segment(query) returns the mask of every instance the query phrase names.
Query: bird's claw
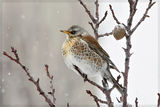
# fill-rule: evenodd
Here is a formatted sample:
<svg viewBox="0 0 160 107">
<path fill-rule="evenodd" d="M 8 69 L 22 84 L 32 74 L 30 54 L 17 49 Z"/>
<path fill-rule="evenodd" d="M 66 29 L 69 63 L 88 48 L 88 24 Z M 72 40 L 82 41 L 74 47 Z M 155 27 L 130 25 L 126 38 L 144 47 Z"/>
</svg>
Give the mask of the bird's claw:
<svg viewBox="0 0 160 107">
<path fill-rule="evenodd" d="M 88 78 L 86 74 L 83 73 L 82 75 L 84 79 L 84 82 L 86 82 Z"/>
</svg>

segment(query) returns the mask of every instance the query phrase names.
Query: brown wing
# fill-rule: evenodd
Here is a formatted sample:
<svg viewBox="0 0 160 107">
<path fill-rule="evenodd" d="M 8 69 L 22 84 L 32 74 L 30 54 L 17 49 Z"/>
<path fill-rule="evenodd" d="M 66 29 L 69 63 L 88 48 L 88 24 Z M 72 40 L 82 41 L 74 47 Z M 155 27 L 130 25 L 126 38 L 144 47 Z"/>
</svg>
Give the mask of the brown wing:
<svg viewBox="0 0 160 107">
<path fill-rule="evenodd" d="M 107 61 L 109 62 L 106 62 L 110 64 L 110 68 L 114 69 L 119 72 L 120 72 L 114 64 L 110 59 L 109 55 L 108 54 L 100 45 L 97 41 L 96 39 L 91 36 L 82 36 L 82 39 L 87 42 L 89 47 L 93 50 L 95 51 L 93 52 L 96 52 L 98 54 Z"/>
</svg>

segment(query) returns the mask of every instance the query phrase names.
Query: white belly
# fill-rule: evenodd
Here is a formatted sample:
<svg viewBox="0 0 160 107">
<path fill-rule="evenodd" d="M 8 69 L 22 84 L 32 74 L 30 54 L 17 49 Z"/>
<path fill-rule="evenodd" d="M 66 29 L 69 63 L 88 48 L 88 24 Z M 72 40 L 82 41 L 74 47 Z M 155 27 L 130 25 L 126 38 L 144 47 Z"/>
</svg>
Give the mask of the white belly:
<svg viewBox="0 0 160 107">
<path fill-rule="evenodd" d="M 78 72 L 74 69 L 73 65 L 76 65 L 81 71 L 83 73 L 87 74 L 89 76 L 96 76 L 98 74 L 99 75 L 100 73 L 100 75 L 104 72 L 105 72 L 107 67 L 107 63 L 104 63 L 102 67 L 98 67 L 95 63 L 92 63 L 88 61 L 83 59 L 79 59 L 73 55 L 71 56 L 72 55 L 68 55 L 68 56 L 64 58 L 65 63 L 68 67 L 69 68 L 76 72 Z"/>
</svg>

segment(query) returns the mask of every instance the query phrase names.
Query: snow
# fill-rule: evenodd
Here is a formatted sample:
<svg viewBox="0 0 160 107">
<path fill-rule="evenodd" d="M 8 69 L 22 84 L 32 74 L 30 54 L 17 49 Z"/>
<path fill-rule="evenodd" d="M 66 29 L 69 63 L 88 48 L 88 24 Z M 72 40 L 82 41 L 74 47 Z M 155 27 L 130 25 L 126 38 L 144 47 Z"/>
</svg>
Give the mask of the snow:
<svg viewBox="0 0 160 107">
<path fill-rule="evenodd" d="M 5 93 L 5 89 L 3 87 L 1 90 L 2 93 Z"/>
<path fill-rule="evenodd" d="M 4 80 L 6 79 L 2 78 L 2 82 L 6 81 Z"/>
<path fill-rule="evenodd" d="M 61 11 L 57 10 L 57 14 L 61 13 L 59 12 Z"/>
<path fill-rule="evenodd" d="M 70 95 L 67 93 L 64 94 L 66 98 L 67 97 Z"/>
<path fill-rule="evenodd" d="M 9 76 L 12 74 L 9 72 L 8 75 Z"/>
<path fill-rule="evenodd" d="M 26 19 L 26 16 L 24 15 L 19 16 L 23 19 Z"/>
</svg>

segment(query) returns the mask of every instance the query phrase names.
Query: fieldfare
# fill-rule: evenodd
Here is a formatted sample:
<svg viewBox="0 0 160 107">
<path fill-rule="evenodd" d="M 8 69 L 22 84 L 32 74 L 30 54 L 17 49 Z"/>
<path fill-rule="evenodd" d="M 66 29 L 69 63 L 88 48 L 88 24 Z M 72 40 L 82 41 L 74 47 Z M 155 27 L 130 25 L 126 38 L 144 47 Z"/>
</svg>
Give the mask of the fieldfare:
<svg viewBox="0 0 160 107">
<path fill-rule="evenodd" d="M 87 31 L 81 27 L 76 25 L 72 25 L 68 30 L 62 30 L 60 31 L 66 34 L 67 34 L 65 42 L 63 43 L 62 50 L 62 55 L 64 59 L 64 61 L 68 68 L 72 69 L 73 71 L 77 72 L 74 67 L 73 65 L 77 66 L 80 70 L 80 71 L 88 76 L 101 75 L 103 79 L 107 80 L 113 84 L 122 95 L 123 93 L 124 89 L 116 80 L 112 75 L 110 71 L 110 68 L 117 70 L 119 73 L 119 71 L 115 65 L 110 59 L 109 55 L 107 53 L 100 45 L 97 41 L 98 40 L 94 39 L 91 35 L 89 35 Z"/>
</svg>

